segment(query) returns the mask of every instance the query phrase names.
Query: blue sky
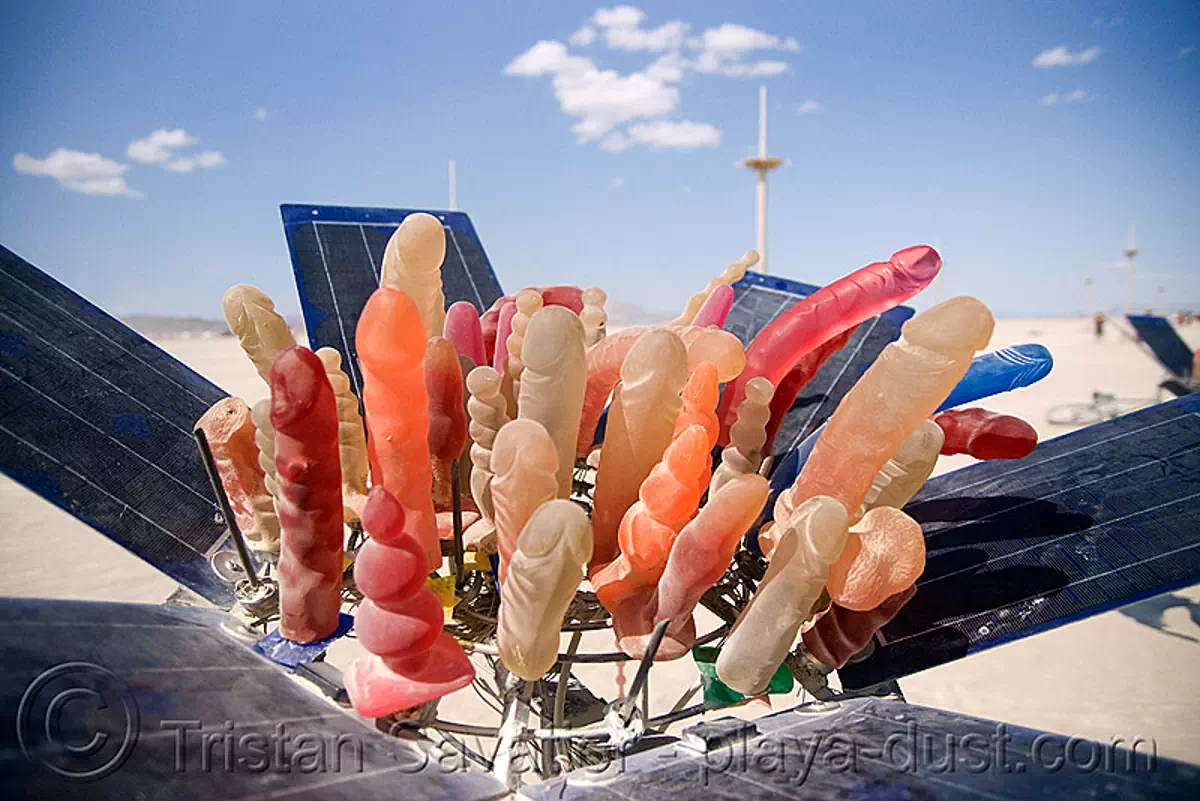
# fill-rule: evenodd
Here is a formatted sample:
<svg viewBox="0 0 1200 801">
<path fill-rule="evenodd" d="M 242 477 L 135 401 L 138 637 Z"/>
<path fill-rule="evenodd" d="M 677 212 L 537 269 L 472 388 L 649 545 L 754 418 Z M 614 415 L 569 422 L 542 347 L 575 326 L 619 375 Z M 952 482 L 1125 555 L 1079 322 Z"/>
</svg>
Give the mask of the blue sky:
<svg viewBox="0 0 1200 801">
<path fill-rule="evenodd" d="M 941 295 L 974 293 L 1003 315 L 1078 313 L 1084 276 L 1093 276 L 1101 305 L 1119 307 L 1125 278 L 1118 265 L 1130 222 L 1136 222 L 1144 276 L 1137 282 L 1136 306 L 1200 307 L 1200 51 L 1200 11 L 1194 3 L 638 3 L 635 9 L 593 4 L 410 3 L 45 3 L 9 4 L 0 13 L 0 169 L 0 241 L 115 313 L 150 312 L 219 317 L 219 295 L 233 282 L 255 282 L 289 314 L 298 308 L 278 212 L 283 202 L 445 208 L 447 160 L 457 160 L 459 207 L 471 215 L 504 287 L 556 282 L 602 285 L 613 299 L 668 312 L 755 242 L 753 176 L 735 165 L 757 142 L 757 86 L 769 86 L 770 152 L 790 161 L 771 177 L 771 270 L 776 274 L 822 283 L 918 241 L 940 246 L 945 258 Z"/>
</svg>

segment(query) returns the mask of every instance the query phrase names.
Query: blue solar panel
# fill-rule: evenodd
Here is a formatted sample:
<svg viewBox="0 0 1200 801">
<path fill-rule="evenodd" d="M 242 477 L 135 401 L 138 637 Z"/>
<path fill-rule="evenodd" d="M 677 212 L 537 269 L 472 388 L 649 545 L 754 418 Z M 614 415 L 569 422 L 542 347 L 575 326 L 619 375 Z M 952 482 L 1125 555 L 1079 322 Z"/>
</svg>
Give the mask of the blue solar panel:
<svg viewBox="0 0 1200 801">
<path fill-rule="evenodd" d="M 220 629 L 229 616 L 210 610 L 105 603 L 4 599 L 0 601 L 0 689 L 5 715 L 5 736 L 0 738 L 0 795 L 9 799 L 168 799 L 175 801 L 226 799 L 361 801 L 499 798 L 504 789 L 494 777 L 423 751 L 415 744 L 377 732 L 368 722 L 334 706 Z"/>
<path fill-rule="evenodd" d="M 191 432 L 194 422 L 226 393 L 103 311 L 7 249 L 0 247 L 0 470 L 209 600 L 226 608 L 233 603 L 232 588 L 217 579 L 206 559 L 226 533 Z"/>
<path fill-rule="evenodd" d="M 1177 378 L 1187 380 L 1191 377 L 1193 365 L 1193 354 L 1171 325 L 1168 320 L 1162 317 L 1147 315 L 1131 315 L 1127 318 L 1135 329 L 1139 337 L 1153 352 L 1162 365 Z"/>
<path fill-rule="evenodd" d="M 685 730 L 685 743 L 709 736 L 707 750 L 670 744 L 524 789 L 524 796 L 539 801 L 630 801 L 634 799 L 738 801 L 774 801 L 778 799 L 846 799 L 850 801 L 907 801 L 919 799 L 951 799 L 955 801 L 996 801 L 1194 798 L 1200 789 L 1200 768 L 1151 755 L 1148 741 L 1094 744 L 1084 739 L 1069 747 L 1070 737 L 880 698 L 860 698 L 839 703 L 806 705 L 750 721 L 722 718 L 692 727 L 694 738 Z M 1078 760 L 1063 758 L 1068 747 Z"/>
<path fill-rule="evenodd" d="M 423 210 L 297 205 L 280 206 L 305 322 L 312 348 L 329 347 L 339 350 L 356 394 L 361 386 L 354 336 L 358 318 L 370 294 L 378 287 L 383 255 L 389 238 L 406 216 Z M 457 301 L 471 301 L 482 314 L 502 295 L 502 290 L 469 217 L 463 212 L 428 211 L 444 223 L 447 239 L 446 257 L 441 270 L 446 307 Z"/>
<path fill-rule="evenodd" d="M 772 450 L 776 458 L 791 450 L 830 416 L 840 401 L 887 344 L 897 339 L 904 322 L 915 313 L 910 307 L 899 306 L 860 324 L 845 345 L 830 357 L 810 382 L 801 390 L 776 435 Z M 735 299 L 724 329 L 734 334 L 746 345 L 771 321 L 817 290 L 817 286 L 748 271 L 744 278 L 734 285 Z"/>
<path fill-rule="evenodd" d="M 1045 442 L 1023 460 L 985 462 L 932 479 L 904 509 L 924 528 L 928 559 L 915 596 L 879 634 L 873 655 L 840 670 L 843 687 L 859 688 L 926 669 L 996 645 L 1199 581 L 1200 575 L 1200 396 L 1188 396 Z"/>
</svg>

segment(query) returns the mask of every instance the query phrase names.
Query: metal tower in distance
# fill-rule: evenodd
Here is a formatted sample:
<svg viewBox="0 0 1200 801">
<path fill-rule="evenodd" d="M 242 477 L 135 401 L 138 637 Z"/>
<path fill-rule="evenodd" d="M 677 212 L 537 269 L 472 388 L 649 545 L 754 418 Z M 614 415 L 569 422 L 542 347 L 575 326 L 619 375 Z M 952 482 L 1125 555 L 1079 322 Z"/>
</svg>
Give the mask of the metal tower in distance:
<svg viewBox="0 0 1200 801">
<path fill-rule="evenodd" d="M 784 159 L 767 156 L 766 141 L 767 109 L 766 101 L 767 91 L 766 86 L 761 86 L 759 96 L 760 103 L 758 156 L 742 160 L 742 165 L 758 173 L 757 188 L 757 250 L 761 258 L 756 269 L 764 274 L 768 273 L 767 250 L 767 173 L 781 165 Z"/>
</svg>

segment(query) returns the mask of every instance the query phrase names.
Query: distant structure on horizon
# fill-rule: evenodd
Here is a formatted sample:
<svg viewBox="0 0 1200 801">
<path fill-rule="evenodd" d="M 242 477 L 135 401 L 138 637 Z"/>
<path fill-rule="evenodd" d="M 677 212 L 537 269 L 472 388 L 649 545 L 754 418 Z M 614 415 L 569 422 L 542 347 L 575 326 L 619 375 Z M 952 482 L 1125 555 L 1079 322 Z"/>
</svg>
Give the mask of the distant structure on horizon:
<svg viewBox="0 0 1200 801">
<path fill-rule="evenodd" d="M 764 274 L 768 273 L 767 246 L 767 173 L 781 165 L 784 159 L 767 156 L 766 142 L 767 112 L 767 89 L 765 85 L 760 87 L 759 100 L 759 139 L 757 156 L 743 160 L 741 164 L 757 173 L 757 248 L 760 258 L 756 269 Z"/>
</svg>

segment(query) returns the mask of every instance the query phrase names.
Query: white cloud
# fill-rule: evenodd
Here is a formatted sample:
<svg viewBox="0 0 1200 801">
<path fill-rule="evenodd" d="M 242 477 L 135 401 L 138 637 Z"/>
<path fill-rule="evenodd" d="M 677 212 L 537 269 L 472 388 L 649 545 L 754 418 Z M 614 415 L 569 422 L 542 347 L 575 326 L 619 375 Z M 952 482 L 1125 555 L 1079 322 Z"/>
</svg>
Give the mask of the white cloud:
<svg viewBox="0 0 1200 801">
<path fill-rule="evenodd" d="M 722 69 L 721 73 L 729 77 L 772 77 L 788 72 L 790 68 L 786 62 L 774 60 L 766 60 L 748 64 L 744 63 L 737 63 L 729 65 Z"/>
<path fill-rule="evenodd" d="M 687 150 L 719 146 L 722 133 L 712 125 L 685 120 L 680 121 L 657 120 L 650 122 L 631 125 L 625 133 L 615 132 L 606 137 L 601 143 L 602 148 L 611 152 L 619 152 L 639 144 L 646 145 L 653 148 Z"/>
<path fill-rule="evenodd" d="M 569 44 L 577 46 L 588 46 L 596 39 L 597 33 L 595 29 L 589 25 L 585 25 L 569 37 Z"/>
<path fill-rule="evenodd" d="M 1189 45 L 1181 48 L 1178 52 L 1177 57 L 1182 59 L 1192 54 L 1195 50 L 1194 46 Z"/>
<path fill-rule="evenodd" d="M 1052 106 L 1061 103 L 1067 103 L 1080 102 L 1086 99 L 1087 95 L 1085 91 L 1081 89 L 1077 89 L 1067 93 L 1052 93 L 1042 97 L 1039 102 L 1045 106 Z"/>
<path fill-rule="evenodd" d="M 198 142 L 197 138 L 190 135 L 182 128 L 170 129 L 156 129 L 147 137 L 131 141 L 126 150 L 126 155 L 131 159 L 140 163 L 158 163 L 166 161 L 171 157 L 171 150 L 189 146 Z"/>
<path fill-rule="evenodd" d="M 823 111 L 823 106 L 818 102 L 809 98 L 797 107 L 797 113 L 802 115 L 819 113 Z"/>
<path fill-rule="evenodd" d="M 709 74 L 717 73 L 732 77 L 766 77 L 786 73 L 789 68 L 786 62 L 774 60 L 746 64 L 741 61 L 742 57 L 755 50 L 782 50 L 799 53 L 801 47 L 794 37 L 783 38 L 735 23 L 725 23 L 717 27 L 707 29 L 698 37 L 690 38 L 687 43 L 690 48 L 701 51 L 691 65 L 697 72 Z"/>
<path fill-rule="evenodd" d="M 267 109 L 263 107 L 259 107 L 254 110 L 253 117 L 256 121 L 263 121 L 267 120 L 269 113 Z"/>
<path fill-rule="evenodd" d="M 682 80 L 683 76 L 689 65 L 686 59 L 682 58 L 678 51 L 672 51 L 661 56 L 653 62 L 644 70 L 644 74 L 652 79 L 667 83 L 676 83 Z"/>
<path fill-rule="evenodd" d="M 543 40 L 538 42 L 503 68 L 503 74 L 524 77 L 536 77 L 550 75 L 578 74 L 596 70 L 591 58 L 570 55 L 566 46 L 562 42 L 551 40 Z"/>
<path fill-rule="evenodd" d="M 608 182 L 608 186 L 613 189 L 622 189 L 625 185 L 625 179 L 622 177 L 614 177 Z"/>
<path fill-rule="evenodd" d="M 226 161 L 221 153 L 216 151 L 202 151 L 190 156 L 186 156 L 175 159 L 164 165 L 167 170 L 180 173 L 188 173 L 197 167 L 210 168 L 224 165 Z"/>
<path fill-rule="evenodd" d="M 687 23 L 677 20 L 669 21 L 654 29 L 642 29 L 641 24 L 646 18 L 646 14 L 637 7 L 624 5 L 609 9 L 598 9 L 590 20 L 593 24 L 603 30 L 606 45 L 611 48 L 629 51 L 660 51 L 676 49 L 682 46 L 687 31 L 690 27 Z"/>
<path fill-rule="evenodd" d="M 130 169 L 130 165 L 119 163 L 95 153 L 88 153 L 62 148 L 58 148 L 42 160 L 23 153 L 17 153 L 13 158 L 13 169 L 20 174 L 46 176 L 54 179 L 65 189 L 86 194 L 134 197 L 141 197 L 143 193 L 128 187 L 123 176 Z"/>
<path fill-rule="evenodd" d="M 1043 68 L 1049 68 L 1067 66 L 1077 66 L 1090 63 L 1098 58 L 1101 53 L 1101 48 L 1093 46 L 1077 52 L 1070 51 L 1067 46 L 1061 45 L 1052 49 L 1045 50 L 1036 57 L 1032 63 L 1034 67 Z"/>
</svg>

